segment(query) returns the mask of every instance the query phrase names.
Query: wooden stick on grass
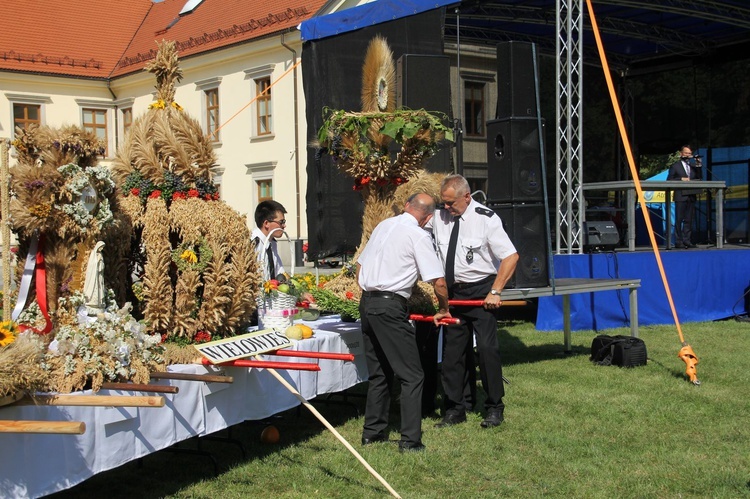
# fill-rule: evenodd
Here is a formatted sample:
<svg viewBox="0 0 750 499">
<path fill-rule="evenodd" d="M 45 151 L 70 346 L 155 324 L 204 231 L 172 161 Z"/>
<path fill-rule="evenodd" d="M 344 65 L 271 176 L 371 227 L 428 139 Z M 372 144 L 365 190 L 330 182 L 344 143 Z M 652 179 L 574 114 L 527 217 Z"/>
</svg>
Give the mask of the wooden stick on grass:
<svg viewBox="0 0 750 499">
<path fill-rule="evenodd" d="M 326 428 L 331 431 L 334 435 L 361 463 L 394 497 L 399 498 L 401 497 L 385 480 L 382 476 L 377 473 L 364 459 L 316 409 L 290 384 L 274 369 L 266 369 L 283 385 L 308 409 L 315 415 L 317 419 L 323 423 Z"/>
</svg>

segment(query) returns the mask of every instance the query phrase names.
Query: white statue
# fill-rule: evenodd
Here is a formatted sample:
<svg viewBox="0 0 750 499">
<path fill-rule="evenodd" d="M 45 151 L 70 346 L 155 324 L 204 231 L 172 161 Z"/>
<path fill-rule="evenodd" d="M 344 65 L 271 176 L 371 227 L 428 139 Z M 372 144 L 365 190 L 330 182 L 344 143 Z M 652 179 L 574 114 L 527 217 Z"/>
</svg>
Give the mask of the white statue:
<svg viewBox="0 0 750 499">
<path fill-rule="evenodd" d="M 105 307 L 105 297 L 106 291 L 104 281 L 104 264 L 102 254 L 102 250 L 105 245 L 104 241 L 98 241 L 90 253 L 87 265 L 83 291 L 86 299 L 86 306 L 88 315 L 96 315 L 104 311 Z"/>
</svg>

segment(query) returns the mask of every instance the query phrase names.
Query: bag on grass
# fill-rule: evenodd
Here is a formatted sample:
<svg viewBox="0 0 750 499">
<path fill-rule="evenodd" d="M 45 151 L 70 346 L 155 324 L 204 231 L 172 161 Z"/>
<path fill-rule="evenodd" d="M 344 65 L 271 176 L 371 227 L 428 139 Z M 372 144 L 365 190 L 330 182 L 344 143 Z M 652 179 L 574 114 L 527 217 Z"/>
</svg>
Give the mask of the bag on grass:
<svg viewBox="0 0 750 499">
<path fill-rule="evenodd" d="M 639 338 L 623 335 L 610 336 L 606 335 L 599 335 L 594 338 L 591 347 L 591 355 L 590 360 L 600 365 L 613 365 L 623 367 L 632 367 L 646 365 L 647 361 L 647 350 L 644 341 Z"/>
</svg>

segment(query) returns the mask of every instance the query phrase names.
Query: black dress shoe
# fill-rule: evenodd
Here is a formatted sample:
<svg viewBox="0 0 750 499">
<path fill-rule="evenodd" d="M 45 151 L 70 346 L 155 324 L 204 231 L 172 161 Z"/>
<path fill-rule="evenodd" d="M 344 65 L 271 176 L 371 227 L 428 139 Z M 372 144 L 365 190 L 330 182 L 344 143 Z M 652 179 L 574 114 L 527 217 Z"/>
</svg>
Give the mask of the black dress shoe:
<svg viewBox="0 0 750 499">
<path fill-rule="evenodd" d="M 361 441 L 363 446 L 375 443 L 385 442 L 388 440 L 386 436 L 382 434 L 376 434 L 370 437 L 365 437 L 363 436 Z"/>
<path fill-rule="evenodd" d="M 439 423 L 435 424 L 435 428 L 441 428 L 458 424 L 462 423 L 466 421 L 466 414 L 464 413 L 448 412 Z"/>
<path fill-rule="evenodd" d="M 494 412 L 490 412 L 487 416 L 479 425 L 483 428 L 490 428 L 499 426 L 504 420 L 503 413 L 495 411 Z"/>
<path fill-rule="evenodd" d="M 415 443 L 411 442 L 405 442 L 401 441 L 403 442 L 399 442 L 399 452 L 403 453 L 406 452 L 420 452 L 425 450 L 425 446 L 420 442 Z"/>
</svg>

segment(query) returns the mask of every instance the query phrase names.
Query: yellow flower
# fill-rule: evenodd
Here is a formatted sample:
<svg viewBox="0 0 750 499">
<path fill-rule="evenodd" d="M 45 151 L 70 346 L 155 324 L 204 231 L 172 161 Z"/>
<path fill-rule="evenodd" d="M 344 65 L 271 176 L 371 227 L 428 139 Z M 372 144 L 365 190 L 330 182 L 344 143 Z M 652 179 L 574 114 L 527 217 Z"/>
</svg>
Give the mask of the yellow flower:
<svg viewBox="0 0 750 499">
<path fill-rule="evenodd" d="M 197 263 L 198 259 L 197 256 L 194 251 L 187 249 L 180 255 L 180 258 L 188 262 L 189 263 Z"/>
<path fill-rule="evenodd" d="M 0 323 L 0 347 L 6 346 L 15 341 L 15 333 L 16 329 L 15 324 L 11 321 L 5 321 Z"/>
<path fill-rule="evenodd" d="M 177 103 L 173 101 L 171 104 L 172 106 L 173 107 L 179 111 L 181 111 L 183 110 L 182 106 L 181 106 Z"/>
<path fill-rule="evenodd" d="M 149 109 L 164 109 L 166 105 L 164 100 L 160 99 L 158 101 L 154 102 L 149 105 Z"/>
</svg>

